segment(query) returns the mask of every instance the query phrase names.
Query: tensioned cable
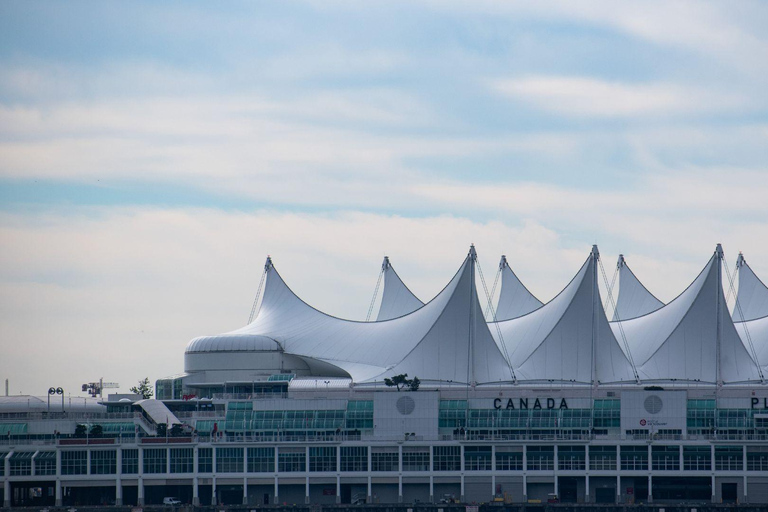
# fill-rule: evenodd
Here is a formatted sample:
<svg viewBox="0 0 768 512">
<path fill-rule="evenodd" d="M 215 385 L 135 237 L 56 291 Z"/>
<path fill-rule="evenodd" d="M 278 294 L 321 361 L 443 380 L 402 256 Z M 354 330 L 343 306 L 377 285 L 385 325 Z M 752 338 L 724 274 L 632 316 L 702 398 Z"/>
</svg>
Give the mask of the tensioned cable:
<svg viewBox="0 0 768 512">
<path fill-rule="evenodd" d="M 268 269 L 266 265 L 262 274 L 255 298 L 252 307 L 248 321 L 248 325 L 252 322 L 255 315 L 257 311 L 257 307 L 261 293 L 261 292 Z"/>
<path fill-rule="evenodd" d="M 727 263 L 723 254 L 723 266 L 725 267 L 727 276 L 729 281 L 729 296 L 731 291 L 732 291 L 736 299 L 735 302 L 735 311 L 737 309 L 742 320 L 741 324 L 743 326 L 752 356 L 756 364 L 761 381 L 764 381 L 764 377 L 757 353 L 752 340 L 747 324 L 744 320 L 744 315 L 734 287 L 735 271 L 733 278 L 728 269 Z"/>
<path fill-rule="evenodd" d="M 729 287 L 728 292 L 726 296 L 726 306 L 730 298 L 732 291 L 736 300 L 737 300 L 737 296 L 734 287 L 733 282 Z M 733 280 L 735 281 L 736 275 L 737 270 L 738 272 L 738 261 L 737 263 L 734 270 Z M 728 273 L 727 266 L 726 267 L 726 273 Z M 731 278 L 729 274 L 729 282 Z M 736 307 L 734 304 L 734 312 Z M 743 321 L 743 316 L 742 319 Z"/>
<path fill-rule="evenodd" d="M 515 384 L 517 381 L 506 346 L 504 342 L 502 333 L 497 321 L 496 313 L 493 307 L 491 297 L 488 293 L 487 286 L 478 260 L 476 260 L 477 267 L 488 303 L 488 307 L 492 314 L 493 322 L 498 334 L 500 343 L 509 367 L 512 379 Z"/>
<path fill-rule="evenodd" d="M 501 265 L 497 272 L 491 292 L 490 298 L 495 297 L 495 291 L 501 275 L 503 271 L 503 267 Z M 489 304 L 485 311 L 484 318 L 487 320 L 489 317 L 489 313 L 491 312 L 492 306 L 491 300 L 489 300 Z"/>
<path fill-rule="evenodd" d="M 386 268 L 383 266 L 379 274 L 377 282 L 371 302 L 369 308 L 366 318 L 366 322 L 370 321 L 370 317 L 371 317 L 374 306 L 377 296 L 381 281 Z"/>
<path fill-rule="evenodd" d="M 607 316 L 607 308 L 610 297 L 612 294 L 618 274 L 619 270 L 619 265 L 617 265 L 615 270 L 611 281 L 610 286 L 607 291 L 608 291 L 608 296 L 603 306 L 605 312 Z M 612 311 L 613 315 L 616 315 L 615 311 Z M 606 284 L 607 286 L 607 281 Z"/>
<path fill-rule="evenodd" d="M 620 316 L 616 310 L 616 304 L 613 297 L 611 289 L 609 287 L 608 293 L 608 297 L 614 310 L 614 313 L 619 330 L 622 338 L 622 341 L 625 347 L 628 359 L 632 367 L 635 378 L 639 384 L 640 380 L 634 360 L 621 322 Z M 608 286 L 607 276 L 605 272 L 604 267 L 601 260 L 598 260 L 599 266 L 604 280 Z"/>
</svg>

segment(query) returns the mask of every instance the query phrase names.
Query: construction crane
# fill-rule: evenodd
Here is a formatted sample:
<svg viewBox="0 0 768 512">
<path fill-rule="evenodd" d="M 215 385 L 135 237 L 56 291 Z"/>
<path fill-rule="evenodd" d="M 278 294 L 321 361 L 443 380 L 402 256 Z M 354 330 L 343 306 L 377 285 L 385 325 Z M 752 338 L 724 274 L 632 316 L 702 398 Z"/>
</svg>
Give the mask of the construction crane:
<svg viewBox="0 0 768 512">
<path fill-rule="evenodd" d="M 82 391 L 87 392 L 93 397 L 100 396 L 98 397 L 103 398 L 103 389 L 114 389 L 119 388 L 119 384 L 114 382 L 104 382 L 102 376 L 98 382 L 94 382 L 86 383 L 82 384 Z"/>
</svg>

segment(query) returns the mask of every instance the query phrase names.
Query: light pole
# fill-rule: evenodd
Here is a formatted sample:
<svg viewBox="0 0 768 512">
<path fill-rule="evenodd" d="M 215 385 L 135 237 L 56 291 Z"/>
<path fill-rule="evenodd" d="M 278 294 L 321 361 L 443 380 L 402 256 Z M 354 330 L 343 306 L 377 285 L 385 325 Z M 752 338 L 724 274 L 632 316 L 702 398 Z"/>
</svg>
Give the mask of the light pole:
<svg viewBox="0 0 768 512">
<path fill-rule="evenodd" d="M 56 394 L 61 395 L 62 403 L 62 411 L 64 411 L 64 391 L 62 387 L 50 387 L 48 391 L 48 412 L 50 412 L 50 400 L 51 396 Z"/>
</svg>

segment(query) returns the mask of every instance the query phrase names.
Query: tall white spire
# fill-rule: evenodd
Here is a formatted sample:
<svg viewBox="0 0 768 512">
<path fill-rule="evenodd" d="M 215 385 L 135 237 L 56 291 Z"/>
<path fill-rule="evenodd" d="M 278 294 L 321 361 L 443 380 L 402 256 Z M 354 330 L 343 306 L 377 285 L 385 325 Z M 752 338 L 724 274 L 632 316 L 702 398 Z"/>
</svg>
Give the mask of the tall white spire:
<svg viewBox="0 0 768 512">
<path fill-rule="evenodd" d="M 496 320 L 500 321 L 507 320 L 519 317 L 529 313 L 537 309 L 542 306 L 542 302 L 537 299 L 521 282 L 508 264 L 506 256 L 502 254 L 499 268 L 501 275 L 501 288 L 496 311 Z"/>
<path fill-rule="evenodd" d="M 616 306 L 613 314 L 612 321 L 622 320 L 626 320 L 644 315 L 653 311 L 665 305 L 646 289 L 644 285 L 639 281 L 627 264 L 623 254 L 619 256 L 617 267 L 619 275 L 619 290 L 616 302 Z"/>
<path fill-rule="evenodd" d="M 415 296 L 403 282 L 392 266 L 388 256 L 385 256 L 382 264 L 382 268 L 384 283 L 381 302 L 377 317 L 377 321 L 381 321 L 393 319 L 410 313 L 422 307 L 425 304 Z"/>
<path fill-rule="evenodd" d="M 737 304 L 733 308 L 733 318 L 735 322 L 747 321 L 768 316 L 768 288 L 757 276 L 752 270 L 740 252 L 737 262 L 738 278 Z"/>
</svg>

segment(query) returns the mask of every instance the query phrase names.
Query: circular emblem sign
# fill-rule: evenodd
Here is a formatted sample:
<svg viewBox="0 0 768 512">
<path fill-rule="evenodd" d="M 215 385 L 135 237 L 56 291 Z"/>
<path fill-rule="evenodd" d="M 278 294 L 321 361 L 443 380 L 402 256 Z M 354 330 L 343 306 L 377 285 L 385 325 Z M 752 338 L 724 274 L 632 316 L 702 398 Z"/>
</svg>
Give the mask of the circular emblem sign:
<svg viewBox="0 0 768 512">
<path fill-rule="evenodd" d="M 641 419 L 640 422 L 639 422 L 641 426 L 645 426 L 647 422 L 646 421 L 645 419 Z"/>
<path fill-rule="evenodd" d="M 396 407 L 399 413 L 403 415 L 409 415 L 414 411 L 415 407 L 415 402 L 412 397 L 407 396 L 403 396 L 398 399 L 396 403 Z"/>
<path fill-rule="evenodd" d="M 663 403 L 660 397 L 654 395 L 650 395 L 645 399 L 644 403 L 644 407 L 647 412 L 654 415 L 659 413 L 663 407 Z"/>
</svg>

